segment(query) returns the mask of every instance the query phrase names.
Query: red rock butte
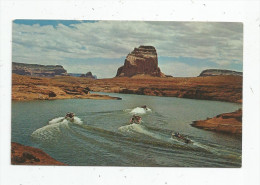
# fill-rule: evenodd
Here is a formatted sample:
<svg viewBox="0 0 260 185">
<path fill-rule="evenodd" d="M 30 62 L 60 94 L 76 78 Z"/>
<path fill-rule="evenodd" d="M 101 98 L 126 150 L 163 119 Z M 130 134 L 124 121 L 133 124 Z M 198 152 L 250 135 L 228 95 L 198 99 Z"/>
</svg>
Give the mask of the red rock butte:
<svg viewBox="0 0 260 185">
<path fill-rule="evenodd" d="M 148 75 L 158 77 L 165 77 L 165 75 L 163 74 L 158 66 L 158 60 L 157 53 L 155 47 L 151 46 L 142 46 L 142 45 L 138 47 L 140 48 L 135 48 L 132 52 L 128 54 L 125 60 L 124 65 L 119 68 L 118 68 L 117 72 L 116 77 L 131 77 L 137 75 Z"/>
</svg>

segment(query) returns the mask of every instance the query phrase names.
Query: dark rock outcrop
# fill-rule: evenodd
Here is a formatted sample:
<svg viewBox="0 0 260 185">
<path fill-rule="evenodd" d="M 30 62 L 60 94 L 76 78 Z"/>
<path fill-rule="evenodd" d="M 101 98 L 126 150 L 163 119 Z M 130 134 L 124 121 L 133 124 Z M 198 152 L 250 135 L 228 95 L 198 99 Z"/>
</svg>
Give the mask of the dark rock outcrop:
<svg viewBox="0 0 260 185">
<path fill-rule="evenodd" d="M 66 70 L 60 65 L 47 65 L 31 64 L 19 63 L 13 62 L 12 65 L 12 73 L 18 74 L 21 75 L 33 76 L 42 77 L 53 77 L 58 75 L 59 76 L 66 76 L 68 75 Z"/>
<path fill-rule="evenodd" d="M 92 75 L 92 72 L 88 72 L 85 74 L 83 74 L 79 77 L 84 77 L 88 78 L 97 79 L 97 76 L 96 75 Z"/>
<path fill-rule="evenodd" d="M 153 76 L 158 77 L 165 77 L 165 75 L 163 74 L 158 66 L 158 59 L 156 49 L 152 46 L 140 46 L 139 48 L 135 48 L 131 53 L 127 55 L 124 65 L 119 68 L 117 72 L 116 77 L 132 77 L 132 76 L 141 74 Z"/>
<path fill-rule="evenodd" d="M 199 76 L 212 76 L 227 75 L 232 75 L 239 76 L 243 76 L 243 73 L 241 72 L 233 71 L 229 70 L 213 69 L 208 69 L 203 71 L 202 71 Z"/>
</svg>

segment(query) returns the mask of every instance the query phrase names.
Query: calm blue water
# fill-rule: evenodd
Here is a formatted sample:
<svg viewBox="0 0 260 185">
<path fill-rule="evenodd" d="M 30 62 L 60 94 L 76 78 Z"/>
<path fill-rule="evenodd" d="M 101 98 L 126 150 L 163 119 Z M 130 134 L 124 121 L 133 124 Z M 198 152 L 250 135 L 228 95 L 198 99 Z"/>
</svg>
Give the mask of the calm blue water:
<svg viewBox="0 0 260 185">
<path fill-rule="evenodd" d="M 185 99 L 169 97 L 160 97 L 122 94 L 106 93 L 99 93 L 123 98 L 120 100 L 98 100 L 78 99 L 43 101 L 17 102 L 12 102 L 12 141 L 31 146 L 38 147 L 54 158 L 69 165 L 83 165 L 90 166 L 94 165 L 103 166 L 147 166 L 200 167 L 241 167 L 241 153 L 242 143 L 240 138 L 224 134 L 207 131 L 189 126 L 193 121 L 215 116 L 221 113 L 235 111 L 242 106 L 239 104 L 211 101 Z M 192 140 L 194 144 L 186 144 L 170 137 L 172 132 L 179 132 Z M 130 125 L 128 123 L 133 114 L 138 114 L 142 116 L 142 123 Z M 77 117 L 73 123 L 63 119 L 67 112 L 74 112 Z M 144 112 L 136 107 L 146 105 L 152 110 Z"/>
</svg>

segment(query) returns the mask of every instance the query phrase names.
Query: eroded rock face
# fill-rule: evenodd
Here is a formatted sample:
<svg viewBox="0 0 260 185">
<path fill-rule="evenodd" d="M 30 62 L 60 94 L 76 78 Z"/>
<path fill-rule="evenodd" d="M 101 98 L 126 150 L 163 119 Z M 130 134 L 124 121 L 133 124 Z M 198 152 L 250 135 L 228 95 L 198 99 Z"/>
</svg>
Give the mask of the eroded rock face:
<svg viewBox="0 0 260 185">
<path fill-rule="evenodd" d="M 127 55 L 124 65 L 119 68 L 118 69 L 116 76 L 119 77 L 131 77 L 135 75 L 141 74 L 154 76 L 159 77 L 165 77 L 165 75 L 163 74 L 158 66 L 158 59 L 156 49 L 152 46 L 140 46 L 139 48 L 135 48 L 131 53 Z"/>
<path fill-rule="evenodd" d="M 202 71 L 200 75 L 198 76 L 213 76 L 226 75 L 230 75 L 241 76 L 244 74 L 241 72 L 233 71 L 229 70 L 213 69 L 208 69 L 203 71 Z"/>
<path fill-rule="evenodd" d="M 66 70 L 60 65 L 45 65 L 31 64 L 19 63 L 13 62 L 12 65 L 12 73 L 18 74 L 21 75 L 34 76 L 41 77 L 39 76 L 46 77 L 51 77 L 59 75 L 60 76 L 66 76 L 68 75 Z"/>
</svg>

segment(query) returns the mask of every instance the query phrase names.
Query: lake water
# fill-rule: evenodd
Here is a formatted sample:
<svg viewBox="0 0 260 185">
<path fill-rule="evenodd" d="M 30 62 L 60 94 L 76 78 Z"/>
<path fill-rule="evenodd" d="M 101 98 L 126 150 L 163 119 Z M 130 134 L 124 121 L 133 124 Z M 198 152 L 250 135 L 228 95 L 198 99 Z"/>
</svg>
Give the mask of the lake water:
<svg viewBox="0 0 260 185">
<path fill-rule="evenodd" d="M 191 121 L 205 119 L 208 117 L 213 117 L 221 113 L 234 111 L 241 107 L 241 104 L 212 101 L 177 98 L 122 94 L 108 93 L 100 93 L 123 98 L 120 100 L 100 100 L 78 99 L 44 101 L 12 102 L 12 141 L 39 148 L 46 152 L 55 159 L 70 165 L 99 166 L 160 166 L 183 167 L 241 167 L 241 153 L 242 145 L 241 138 L 228 135 L 195 128 L 190 126 Z M 187 144 L 181 141 L 171 138 L 171 132 L 178 132 L 184 135 L 194 142 L 191 144 Z M 142 123 L 129 125 L 129 121 L 133 114 L 139 114 L 142 118 Z M 75 122 L 70 122 L 63 119 L 67 112 L 74 112 L 76 115 Z M 147 105 L 151 110 L 145 111 L 137 107 L 143 105 Z"/>
</svg>

